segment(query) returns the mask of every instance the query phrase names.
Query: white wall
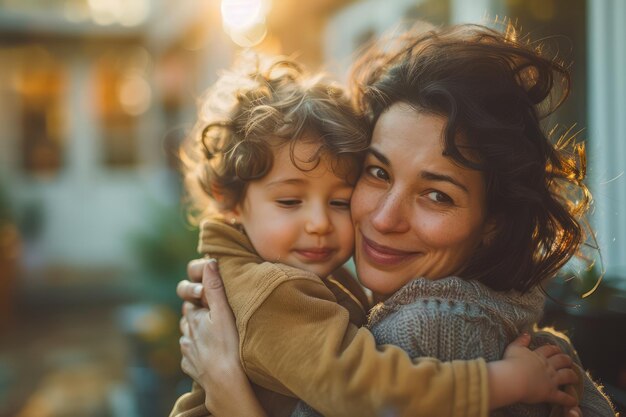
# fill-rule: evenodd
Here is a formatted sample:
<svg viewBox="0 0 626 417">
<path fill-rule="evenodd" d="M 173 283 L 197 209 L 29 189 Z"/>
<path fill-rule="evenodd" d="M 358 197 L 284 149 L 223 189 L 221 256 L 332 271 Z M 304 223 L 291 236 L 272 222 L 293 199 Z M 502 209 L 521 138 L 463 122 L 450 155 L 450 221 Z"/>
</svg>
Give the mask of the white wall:
<svg viewBox="0 0 626 417">
<path fill-rule="evenodd" d="M 588 40 L 588 83 L 589 99 L 588 103 L 589 125 L 588 133 L 589 143 L 589 172 L 592 191 L 595 201 L 595 209 L 593 220 L 608 276 L 617 275 L 625 276 L 626 272 L 626 69 L 626 28 L 623 24 L 626 20 L 626 3 L 622 0 L 587 0 L 588 22 L 587 26 Z"/>
</svg>

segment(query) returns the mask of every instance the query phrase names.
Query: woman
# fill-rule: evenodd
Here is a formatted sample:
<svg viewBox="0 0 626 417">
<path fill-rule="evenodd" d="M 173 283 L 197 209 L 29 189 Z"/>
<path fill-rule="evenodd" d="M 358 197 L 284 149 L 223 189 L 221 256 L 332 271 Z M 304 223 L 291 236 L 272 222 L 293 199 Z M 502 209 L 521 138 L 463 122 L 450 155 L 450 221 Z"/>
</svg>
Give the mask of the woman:
<svg viewBox="0 0 626 417">
<path fill-rule="evenodd" d="M 429 355 L 448 360 L 481 356 L 491 360 L 499 358 L 506 344 L 521 330 L 529 328 L 541 315 L 542 298 L 538 285 L 550 278 L 575 254 L 583 239 L 578 219 L 587 210 L 588 194 L 575 153 L 567 154 L 567 140 L 558 147 L 550 142 L 540 127 L 541 111 L 552 112 L 566 97 L 570 81 L 564 68 L 515 40 L 513 31 L 505 35 L 479 26 L 463 26 L 424 33 L 408 33 L 390 47 L 370 49 L 357 66 L 355 100 L 374 125 L 372 144 L 351 202 L 356 235 L 355 261 L 360 282 L 376 293 L 390 298 L 371 313 L 369 325 L 379 344 L 397 344 L 413 357 Z M 589 378 L 585 376 L 581 408 L 584 415 L 614 415 L 609 403 Z M 504 411 L 508 415 L 549 415 L 548 407 L 516 406 Z M 543 333 L 536 336 L 536 343 L 553 342 L 574 353 L 566 340 Z M 202 368 L 199 351 L 187 350 L 186 357 Z M 296 412 L 303 416 L 313 412 L 302 404 Z M 190 332 L 201 331 L 195 320 Z M 550 101 L 560 93 L 555 105 Z M 233 333 L 224 330 L 223 338 Z"/>
</svg>

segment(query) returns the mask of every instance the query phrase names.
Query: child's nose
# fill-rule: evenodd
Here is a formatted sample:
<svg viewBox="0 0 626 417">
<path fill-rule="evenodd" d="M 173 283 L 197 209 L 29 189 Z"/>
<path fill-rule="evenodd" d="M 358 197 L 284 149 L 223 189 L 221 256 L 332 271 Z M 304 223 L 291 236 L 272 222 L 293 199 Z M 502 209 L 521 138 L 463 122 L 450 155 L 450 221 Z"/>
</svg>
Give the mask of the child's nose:
<svg viewBox="0 0 626 417">
<path fill-rule="evenodd" d="M 317 234 L 326 234 L 331 232 L 333 228 L 332 223 L 328 214 L 326 210 L 320 209 L 313 209 L 310 213 L 305 226 L 306 233 Z"/>
</svg>

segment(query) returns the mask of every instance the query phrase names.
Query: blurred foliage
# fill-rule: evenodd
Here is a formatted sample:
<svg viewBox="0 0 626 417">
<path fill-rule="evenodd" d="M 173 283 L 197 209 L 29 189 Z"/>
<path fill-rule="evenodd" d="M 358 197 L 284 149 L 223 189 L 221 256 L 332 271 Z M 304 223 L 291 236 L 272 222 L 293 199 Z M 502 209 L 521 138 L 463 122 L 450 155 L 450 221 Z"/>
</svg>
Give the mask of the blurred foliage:
<svg viewBox="0 0 626 417">
<path fill-rule="evenodd" d="M 132 246 L 139 259 L 141 267 L 149 278 L 158 288 L 152 288 L 159 294 L 159 287 L 166 294 L 165 299 L 178 301 L 174 289 L 177 282 L 185 277 L 187 263 L 198 256 L 196 249 L 198 238 L 198 230 L 186 221 L 184 211 L 180 206 L 167 206 L 154 204 L 154 210 L 149 214 L 148 229 L 133 233 L 130 237 Z"/>
<path fill-rule="evenodd" d="M 0 224 L 11 222 L 13 219 L 13 215 L 12 210 L 9 199 L 8 193 L 3 183 L 0 181 Z"/>
<path fill-rule="evenodd" d="M 46 219 L 46 212 L 43 200 L 36 199 L 31 201 L 24 203 L 20 210 L 18 221 L 19 228 L 23 236 L 27 239 L 35 240 L 42 235 Z"/>
<path fill-rule="evenodd" d="M 177 387 L 184 387 L 183 391 L 190 390 L 189 378 L 180 371 L 180 352 L 179 341 L 180 333 L 178 323 L 181 301 L 177 296 L 175 289 L 178 282 L 186 277 L 186 265 L 192 259 L 198 257 L 196 250 L 198 238 L 198 228 L 190 225 L 185 216 L 184 208 L 176 205 L 166 205 L 154 203 L 151 210 L 147 215 L 148 228 L 133 232 L 129 237 L 132 249 L 138 258 L 142 274 L 147 278 L 142 281 L 146 288 L 143 292 L 145 304 L 137 304 L 123 309 L 121 319 L 128 332 L 131 341 L 134 368 L 142 371 L 133 373 L 130 381 L 136 398 L 139 415 L 162 415 L 170 410 L 171 406 L 181 392 Z"/>
</svg>

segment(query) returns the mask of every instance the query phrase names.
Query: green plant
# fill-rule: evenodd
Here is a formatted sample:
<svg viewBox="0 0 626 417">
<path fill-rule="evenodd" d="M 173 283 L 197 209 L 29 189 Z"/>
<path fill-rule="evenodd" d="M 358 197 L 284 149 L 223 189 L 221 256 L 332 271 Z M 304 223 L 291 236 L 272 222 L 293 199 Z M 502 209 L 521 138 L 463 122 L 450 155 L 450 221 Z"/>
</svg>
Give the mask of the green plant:
<svg viewBox="0 0 626 417">
<path fill-rule="evenodd" d="M 130 235 L 131 246 L 138 258 L 144 273 L 148 276 L 151 287 L 157 293 L 163 293 L 168 301 L 179 302 L 175 294 L 175 284 L 185 276 L 187 262 L 199 256 L 196 251 L 198 236 L 197 228 L 190 225 L 185 218 L 183 209 L 177 206 L 155 205 L 152 212 L 148 214 L 149 220 L 149 226 L 147 230 L 137 231 Z"/>
</svg>

